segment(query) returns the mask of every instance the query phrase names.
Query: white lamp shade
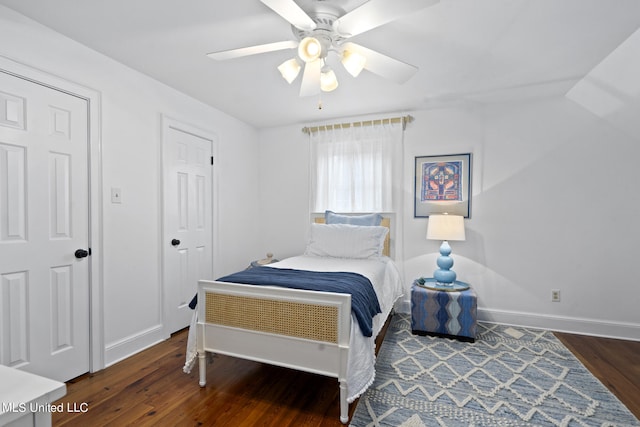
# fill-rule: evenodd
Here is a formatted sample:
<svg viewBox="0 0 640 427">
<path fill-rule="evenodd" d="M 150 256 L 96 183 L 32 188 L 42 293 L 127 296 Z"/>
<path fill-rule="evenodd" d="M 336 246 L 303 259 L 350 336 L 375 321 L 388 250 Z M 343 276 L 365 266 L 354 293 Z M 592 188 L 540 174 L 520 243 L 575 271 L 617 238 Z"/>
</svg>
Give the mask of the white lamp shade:
<svg viewBox="0 0 640 427">
<path fill-rule="evenodd" d="M 337 78 L 334 71 L 329 69 L 321 73 L 320 81 L 321 85 L 321 90 L 325 92 L 329 92 L 334 90 L 338 87 L 338 83 Z"/>
<path fill-rule="evenodd" d="M 284 62 L 278 66 L 278 70 L 279 70 L 283 78 L 290 84 L 295 80 L 298 75 L 300 71 L 301 67 L 297 60 L 293 58 Z"/>
<path fill-rule="evenodd" d="M 298 48 L 298 54 L 301 59 L 305 62 L 310 62 L 314 61 L 320 57 L 322 53 L 322 46 L 321 42 L 317 39 L 313 37 L 306 37 L 300 41 Z"/>
<path fill-rule="evenodd" d="M 366 63 L 366 58 L 362 55 L 358 53 L 347 50 L 343 52 L 342 60 L 341 61 L 344 67 L 353 77 L 357 77 L 363 69 Z"/>
<path fill-rule="evenodd" d="M 431 240 L 456 241 L 461 241 L 465 240 L 464 220 L 463 216 L 453 215 L 448 215 L 430 215 L 429 217 L 426 238 Z"/>
</svg>

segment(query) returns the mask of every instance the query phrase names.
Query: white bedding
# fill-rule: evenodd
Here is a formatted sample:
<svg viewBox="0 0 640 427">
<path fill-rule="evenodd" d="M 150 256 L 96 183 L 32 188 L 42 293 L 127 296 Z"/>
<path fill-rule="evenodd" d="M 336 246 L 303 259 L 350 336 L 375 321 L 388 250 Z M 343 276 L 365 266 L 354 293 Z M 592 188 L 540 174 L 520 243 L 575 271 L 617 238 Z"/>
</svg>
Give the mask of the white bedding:
<svg viewBox="0 0 640 427">
<path fill-rule="evenodd" d="M 395 303 L 403 294 L 402 280 L 398 268 L 390 258 L 386 257 L 363 259 L 352 259 L 328 257 L 308 256 L 303 255 L 289 258 L 267 266 L 277 268 L 286 268 L 315 271 L 330 271 L 353 272 L 361 274 L 370 280 L 378 297 L 381 313 L 375 316 L 373 320 L 373 337 L 365 337 L 352 314 L 349 354 L 347 371 L 348 403 L 352 402 L 357 398 L 373 383 L 375 376 L 375 339 L 383 326 Z M 195 309 L 190 329 L 187 345 L 186 363 L 183 369 L 187 374 L 191 371 L 197 355 L 195 334 L 197 318 Z"/>
<path fill-rule="evenodd" d="M 346 400 L 350 403 L 357 398 L 372 384 L 375 377 L 375 339 L 383 326 L 396 301 L 403 296 L 403 289 L 401 277 L 398 269 L 394 262 L 388 257 L 361 259 L 352 259 L 328 257 L 306 256 L 302 255 L 290 258 L 267 266 L 272 267 L 316 271 L 345 271 L 358 273 L 368 278 L 371 282 L 378 298 L 382 312 L 373 318 L 373 337 L 365 337 L 352 314 L 350 347 L 347 371 L 348 396 Z"/>
</svg>

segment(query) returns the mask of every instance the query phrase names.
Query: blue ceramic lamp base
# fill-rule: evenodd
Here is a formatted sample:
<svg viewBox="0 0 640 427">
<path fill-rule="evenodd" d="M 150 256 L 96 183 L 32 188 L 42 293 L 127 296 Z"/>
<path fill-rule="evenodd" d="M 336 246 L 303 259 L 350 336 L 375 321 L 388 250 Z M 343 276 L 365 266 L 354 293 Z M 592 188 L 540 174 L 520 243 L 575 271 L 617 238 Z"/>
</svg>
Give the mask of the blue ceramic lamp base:
<svg viewBox="0 0 640 427">
<path fill-rule="evenodd" d="M 437 283 L 445 285 L 452 285 L 455 281 L 457 276 L 455 272 L 451 268 L 454 263 L 453 259 L 449 256 L 452 251 L 450 246 L 447 241 L 443 241 L 440 247 L 440 257 L 438 257 L 437 262 L 439 269 L 434 271 L 433 276 Z"/>
</svg>

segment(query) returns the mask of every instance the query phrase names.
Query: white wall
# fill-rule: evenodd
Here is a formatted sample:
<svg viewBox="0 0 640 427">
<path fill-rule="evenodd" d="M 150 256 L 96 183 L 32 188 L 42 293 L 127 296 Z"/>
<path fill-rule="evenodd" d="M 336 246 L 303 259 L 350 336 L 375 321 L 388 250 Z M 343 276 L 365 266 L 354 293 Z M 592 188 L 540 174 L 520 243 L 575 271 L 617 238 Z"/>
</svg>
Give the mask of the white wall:
<svg viewBox="0 0 640 427">
<path fill-rule="evenodd" d="M 218 159 L 215 166 L 218 177 L 218 207 L 219 235 L 214 237 L 220 252 L 216 257 L 215 275 L 229 273 L 244 267 L 250 260 L 247 255 L 259 231 L 255 218 L 255 202 L 258 198 L 257 133 L 253 128 L 58 34 L 0 5 L 0 54 L 16 61 L 96 90 L 101 94 L 102 184 L 104 325 L 106 364 L 110 364 L 164 338 L 162 325 L 161 228 L 161 114 L 213 132 L 218 138 Z M 110 187 L 122 188 L 122 204 L 110 204 Z"/>
<path fill-rule="evenodd" d="M 451 243 L 458 279 L 469 281 L 478 292 L 479 316 L 484 320 L 640 340 L 640 317 L 637 304 L 639 294 L 634 263 L 640 252 L 638 245 L 640 234 L 640 199 L 633 187 L 637 180 L 636 164 L 640 154 L 640 138 L 628 136 L 565 98 L 482 107 L 474 106 L 411 112 L 416 119 L 405 131 L 403 239 L 404 259 L 398 260 L 404 270 L 407 291 L 412 280 L 421 276 L 431 276 L 435 266 L 439 242 L 425 240 L 427 218 L 413 218 L 414 156 L 470 152 L 474 155 L 472 217 L 467 223 L 467 241 Z M 260 131 L 261 155 L 270 159 L 261 170 L 261 179 L 266 184 L 261 191 L 264 218 L 270 226 L 262 246 L 280 256 L 292 255 L 305 248 L 308 189 L 308 143 L 299 126 L 291 126 Z M 561 289 L 561 303 L 550 302 L 551 289 Z M 401 310 L 409 310 L 407 299 Z"/>
<path fill-rule="evenodd" d="M 638 252 L 640 201 L 631 188 L 634 177 L 634 158 L 640 154 L 639 139 L 632 139 L 564 98 L 526 104 L 513 104 L 468 111 L 464 114 L 447 112 L 424 112 L 416 115 L 415 127 L 407 133 L 407 156 L 464 151 L 472 143 L 474 156 L 473 218 L 467 222 L 468 241 L 453 243 L 459 275 L 473 283 L 479 295 L 479 303 L 485 319 L 596 334 L 640 338 L 640 319 L 635 303 L 638 292 L 633 280 L 629 280 L 634 259 Z M 426 248 L 436 251 L 437 242 L 421 242 L 407 238 L 407 275 L 413 278 L 421 269 L 410 262 Z M 421 234 L 427 223 L 405 217 L 407 234 Z M 447 127 L 425 125 L 429 121 L 442 123 L 442 113 L 454 118 Z M 475 141 L 464 140 L 457 128 L 471 129 Z M 551 289 L 561 289 L 561 303 L 550 302 Z M 427 265 L 434 265 L 433 255 Z"/>
<path fill-rule="evenodd" d="M 260 134 L 259 154 L 260 160 L 260 197 L 261 239 L 255 247 L 256 259 L 261 258 L 267 252 L 272 252 L 275 258 L 280 259 L 299 254 L 304 251 L 310 221 L 309 208 L 309 154 L 308 135 L 301 133 L 302 126 L 289 126 L 262 130 Z"/>
</svg>

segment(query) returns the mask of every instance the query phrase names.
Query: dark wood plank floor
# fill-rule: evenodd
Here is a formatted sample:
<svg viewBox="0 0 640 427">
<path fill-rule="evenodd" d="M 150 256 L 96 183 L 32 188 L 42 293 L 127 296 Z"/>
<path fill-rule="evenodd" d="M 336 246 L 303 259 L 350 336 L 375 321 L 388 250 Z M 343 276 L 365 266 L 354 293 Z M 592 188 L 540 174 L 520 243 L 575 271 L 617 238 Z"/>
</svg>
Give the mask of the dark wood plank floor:
<svg viewBox="0 0 640 427">
<path fill-rule="evenodd" d="M 554 333 L 596 377 L 640 420 L 640 342 L 636 341 L 619 340 L 562 333 Z"/>
<path fill-rule="evenodd" d="M 102 371 L 80 377 L 68 383 L 67 395 L 57 402 L 80 409 L 86 404 L 87 412 L 65 412 L 53 414 L 53 426 L 123 426 L 128 425 L 147 426 L 340 426 L 338 386 L 336 379 L 266 365 L 225 356 L 216 356 L 208 372 L 208 385 L 204 388 L 198 387 L 197 368 L 189 375 L 181 371 L 184 362 L 187 334 L 186 330 L 174 334 L 170 339 Z M 625 341 L 565 334 L 556 334 L 599 379 L 640 419 L 640 342 Z M 350 405 L 350 416 L 355 409 L 355 403 Z"/>
</svg>

